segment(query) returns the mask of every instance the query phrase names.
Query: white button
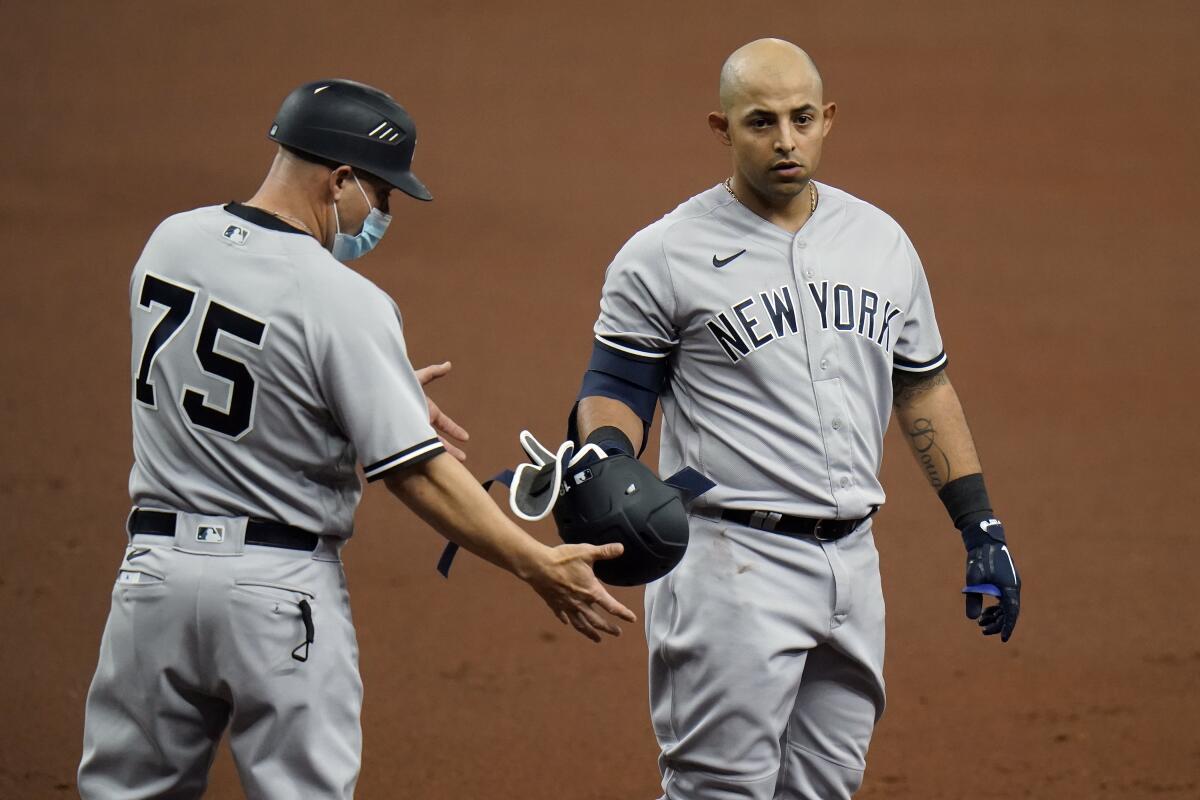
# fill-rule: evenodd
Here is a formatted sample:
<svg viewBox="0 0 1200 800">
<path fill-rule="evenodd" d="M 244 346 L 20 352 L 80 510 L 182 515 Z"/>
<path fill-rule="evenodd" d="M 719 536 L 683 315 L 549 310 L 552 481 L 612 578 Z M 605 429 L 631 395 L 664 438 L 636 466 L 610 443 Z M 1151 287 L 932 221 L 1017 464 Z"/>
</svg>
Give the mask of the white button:
<svg viewBox="0 0 1200 800">
<path fill-rule="evenodd" d="M 805 249 L 807 245 L 805 241 L 801 240 L 796 242 L 796 247 L 799 249 Z"/>
<path fill-rule="evenodd" d="M 841 488 L 846 488 L 850 485 L 850 481 L 848 477 L 843 477 L 840 482 Z"/>
<path fill-rule="evenodd" d="M 816 272 L 811 268 L 807 268 L 804 272 L 805 277 L 809 278 L 813 278 Z"/>
<path fill-rule="evenodd" d="M 821 359 L 820 364 L 820 368 L 825 371 L 828 367 L 828 360 L 826 359 Z"/>
<path fill-rule="evenodd" d="M 833 430 L 838 430 L 842 427 L 842 422 L 839 418 L 835 418 L 832 423 Z"/>
</svg>

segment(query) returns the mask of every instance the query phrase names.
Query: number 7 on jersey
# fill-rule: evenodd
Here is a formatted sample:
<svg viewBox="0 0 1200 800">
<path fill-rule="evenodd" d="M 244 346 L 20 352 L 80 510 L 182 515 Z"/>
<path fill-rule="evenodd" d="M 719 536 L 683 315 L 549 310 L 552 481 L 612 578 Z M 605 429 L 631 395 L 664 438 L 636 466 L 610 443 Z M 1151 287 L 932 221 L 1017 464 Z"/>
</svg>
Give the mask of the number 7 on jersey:
<svg viewBox="0 0 1200 800">
<path fill-rule="evenodd" d="M 221 333 L 230 336 L 256 348 L 261 348 L 268 325 L 210 298 L 194 347 L 195 358 L 205 373 L 230 384 L 228 400 L 224 408 L 208 403 L 208 393 L 188 387 L 180 394 L 179 405 L 193 425 L 237 439 L 252 428 L 257 383 L 243 361 L 218 350 Z M 134 395 L 138 402 L 153 409 L 158 410 L 156 391 L 150 374 L 156 360 L 191 316 L 197 291 L 148 273 L 144 276 L 138 302 L 140 306 L 151 311 L 156 305 L 166 310 L 147 338 L 134 383 Z"/>
</svg>

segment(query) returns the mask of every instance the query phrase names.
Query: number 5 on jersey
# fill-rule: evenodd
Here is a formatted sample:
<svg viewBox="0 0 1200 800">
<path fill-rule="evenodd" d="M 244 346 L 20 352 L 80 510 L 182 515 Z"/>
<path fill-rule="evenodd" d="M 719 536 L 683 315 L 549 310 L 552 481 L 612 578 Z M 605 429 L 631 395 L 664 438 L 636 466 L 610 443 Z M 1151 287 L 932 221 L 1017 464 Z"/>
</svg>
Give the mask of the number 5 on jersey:
<svg viewBox="0 0 1200 800">
<path fill-rule="evenodd" d="M 179 405 L 193 425 L 237 439 L 252 428 L 256 391 L 256 381 L 243 361 L 218 349 L 221 333 L 230 336 L 256 348 L 261 348 L 268 325 L 210 298 L 193 348 L 196 360 L 205 373 L 229 384 L 228 400 L 224 408 L 208 403 L 208 392 L 188 386 L 181 394 Z M 156 359 L 168 346 L 190 317 L 197 291 L 148 273 L 143 278 L 138 302 L 141 307 L 152 311 L 155 305 L 166 310 L 148 337 L 135 378 L 134 394 L 138 402 L 153 409 L 158 409 L 155 386 L 150 376 Z"/>
</svg>

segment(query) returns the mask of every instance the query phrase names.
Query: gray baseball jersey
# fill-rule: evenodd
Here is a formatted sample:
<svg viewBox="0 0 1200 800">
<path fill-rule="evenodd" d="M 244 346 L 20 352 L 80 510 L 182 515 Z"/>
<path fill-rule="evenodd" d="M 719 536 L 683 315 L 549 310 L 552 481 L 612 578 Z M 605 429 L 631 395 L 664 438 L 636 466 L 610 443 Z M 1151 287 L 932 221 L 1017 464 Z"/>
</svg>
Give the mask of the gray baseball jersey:
<svg viewBox="0 0 1200 800">
<path fill-rule="evenodd" d="M 133 503 L 143 509 L 130 519 L 131 538 L 113 590 L 112 604 L 87 702 L 78 786 L 82 798 L 200 797 L 217 744 L 226 728 L 247 797 L 352 798 L 361 757 L 361 689 L 355 634 L 340 554 L 362 491 L 355 464 L 362 461 L 367 480 L 444 452 L 431 426 L 423 392 L 408 361 L 398 308 L 379 288 L 335 260 L 316 240 L 260 210 L 234 204 L 191 211 L 168 218 L 153 233 L 132 274 L 131 288 L 134 465 L 129 482 Z M 260 532 L 291 525 L 288 544 Z"/>
<path fill-rule="evenodd" d="M 743 207 L 720 184 L 694 197 L 636 235 L 621 249 L 607 271 L 595 334 L 600 345 L 641 358 L 667 359 L 669 382 L 661 397 L 663 412 L 660 470 L 666 475 L 687 464 L 696 465 L 719 485 L 703 497 L 706 505 L 770 510 L 808 517 L 859 518 L 885 501 L 878 478 L 883 436 L 890 415 L 892 370 L 934 371 L 946 362 L 924 271 L 913 246 L 898 224 L 879 209 L 838 189 L 818 183 L 821 205 L 795 237 Z"/>
<path fill-rule="evenodd" d="M 362 488 L 354 467 L 361 461 L 368 481 L 395 466 L 415 463 L 444 451 L 429 422 L 424 394 L 407 358 L 399 310 L 391 299 L 367 279 L 335 260 L 315 239 L 279 224 L 273 229 L 250 223 L 222 207 L 208 207 L 170 217 L 153 233 L 133 272 L 131 286 L 134 463 L 129 490 L 135 506 L 254 517 L 286 523 L 315 533 L 348 537 Z"/>
<path fill-rule="evenodd" d="M 862 782 L 871 733 L 884 705 L 884 605 L 871 521 L 835 541 L 772 532 L 730 522 L 721 515 L 734 509 L 816 518 L 857 520 L 885 501 L 878 475 L 884 434 L 891 411 L 893 369 L 934 373 L 946 362 L 923 269 L 912 244 L 893 219 L 869 204 L 822 183 L 814 215 L 793 235 L 755 215 L 718 184 L 633 236 L 610 265 L 603 290 L 593 363 L 645 387 L 643 366 L 657 362 L 666 364 L 660 466 L 663 475 L 692 463 L 718 483 L 691 512 L 689 546 L 680 565 L 645 589 L 651 718 L 659 745 L 663 790 L 666 800 L 702 798 L 850 798 Z M 585 379 L 584 391 L 642 404 L 639 416 L 649 416 L 637 392 L 601 379 Z"/>
</svg>

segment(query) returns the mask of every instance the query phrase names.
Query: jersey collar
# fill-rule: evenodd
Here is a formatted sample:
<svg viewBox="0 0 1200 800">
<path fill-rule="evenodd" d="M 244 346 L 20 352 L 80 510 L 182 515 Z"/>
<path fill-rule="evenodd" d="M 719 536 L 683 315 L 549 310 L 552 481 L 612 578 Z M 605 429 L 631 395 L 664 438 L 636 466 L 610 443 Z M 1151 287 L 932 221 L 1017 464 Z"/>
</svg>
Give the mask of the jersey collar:
<svg viewBox="0 0 1200 800">
<path fill-rule="evenodd" d="M 835 202 L 823 183 L 813 181 L 816 185 L 818 193 L 818 207 L 797 233 L 792 234 L 755 213 L 731 196 L 722 183 L 711 189 L 718 201 L 727 209 L 731 219 L 736 221 L 750 231 L 757 233 L 774 242 L 789 247 L 793 241 L 811 236 L 815 227 L 824 224 L 826 220 L 834 211 Z"/>
<path fill-rule="evenodd" d="M 231 201 L 223 207 L 225 211 L 248 222 L 267 229 L 281 232 L 308 235 L 308 233 L 287 223 L 275 216 L 261 209 L 234 201 Z"/>
</svg>

